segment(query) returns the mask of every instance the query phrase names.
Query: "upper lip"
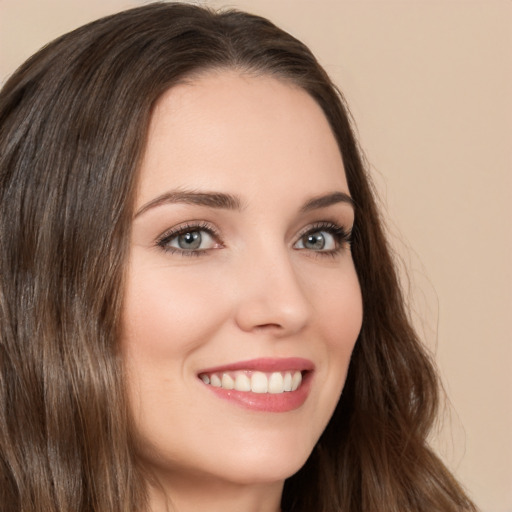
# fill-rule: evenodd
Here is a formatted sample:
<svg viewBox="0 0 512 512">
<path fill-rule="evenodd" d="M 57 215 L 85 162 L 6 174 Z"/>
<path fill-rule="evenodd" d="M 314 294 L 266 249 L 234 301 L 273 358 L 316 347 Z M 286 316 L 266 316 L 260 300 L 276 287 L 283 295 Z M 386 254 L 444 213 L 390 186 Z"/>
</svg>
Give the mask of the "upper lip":
<svg viewBox="0 0 512 512">
<path fill-rule="evenodd" d="M 260 358 L 236 362 L 226 364 L 204 369 L 199 372 L 199 374 L 214 373 L 225 371 L 230 371 L 245 370 L 265 372 L 272 372 L 292 370 L 299 371 L 310 371 L 314 369 L 314 363 L 310 360 L 298 357 L 290 357 L 286 358 Z"/>
</svg>

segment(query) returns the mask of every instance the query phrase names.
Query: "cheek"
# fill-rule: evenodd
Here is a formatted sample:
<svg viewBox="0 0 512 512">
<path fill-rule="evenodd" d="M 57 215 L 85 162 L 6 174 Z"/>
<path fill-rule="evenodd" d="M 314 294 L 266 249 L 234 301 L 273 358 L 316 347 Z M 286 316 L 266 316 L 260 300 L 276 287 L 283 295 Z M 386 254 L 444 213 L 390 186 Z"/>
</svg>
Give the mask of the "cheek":
<svg viewBox="0 0 512 512">
<path fill-rule="evenodd" d="M 131 352 L 138 352 L 138 356 L 155 358 L 160 361 L 162 357 L 182 356 L 204 343 L 224 320 L 230 309 L 226 299 L 222 294 L 219 284 L 210 275 L 207 279 L 201 272 L 192 273 L 186 269 L 143 267 L 136 272 L 130 272 L 126 290 L 123 320 L 123 330 L 124 348 Z"/>
<path fill-rule="evenodd" d="M 342 276 L 338 279 L 323 280 L 326 285 L 322 288 L 315 288 L 313 292 L 315 307 L 315 318 L 323 332 L 328 351 L 342 355 L 351 353 L 361 328 L 363 315 L 362 304 L 362 297 L 359 282 L 354 267 L 351 265 L 343 270 Z"/>
<path fill-rule="evenodd" d="M 350 288 L 345 288 L 330 301 L 332 305 L 326 309 L 326 322 L 329 331 L 328 335 L 328 339 L 331 350 L 338 352 L 343 356 L 351 354 L 359 334 L 362 324 L 363 313 L 362 306 L 362 297 L 357 279 L 354 279 Z"/>
<path fill-rule="evenodd" d="M 323 344 L 321 348 L 324 354 L 322 365 L 318 372 L 318 376 L 321 380 L 320 387 L 327 391 L 318 396 L 317 409 L 318 415 L 323 418 L 322 423 L 326 424 L 335 408 L 344 385 L 352 353 L 361 328 L 363 315 L 362 300 L 360 286 L 354 268 L 344 272 L 343 279 L 333 280 L 325 288 L 321 294 L 317 289 L 315 296 L 317 322 L 322 335 Z"/>
</svg>

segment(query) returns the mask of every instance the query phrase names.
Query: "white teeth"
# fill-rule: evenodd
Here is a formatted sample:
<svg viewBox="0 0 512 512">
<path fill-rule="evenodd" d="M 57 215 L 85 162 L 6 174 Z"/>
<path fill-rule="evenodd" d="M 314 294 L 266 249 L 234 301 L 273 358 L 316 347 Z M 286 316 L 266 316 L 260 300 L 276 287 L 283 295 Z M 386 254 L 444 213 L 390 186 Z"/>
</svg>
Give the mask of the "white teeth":
<svg viewBox="0 0 512 512">
<path fill-rule="evenodd" d="M 255 393 L 268 393 L 268 381 L 267 377 L 264 373 L 260 372 L 253 372 L 251 379 L 251 391 Z"/>
<path fill-rule="evenodd" d="M 292 389 L 292 376 L 290 372 L 286 372 L 284 379 L 284 391 L 291 391 Z"/>
<path fill-rule="evenodd" d="M 294 391 L 301 385 L 302 379 L 302 374 L 300 371 L 274 372 L 270 373 L 245 371 L 235 371 L 237 372 L 223 373 L 220 375 L 216 373 L 210 375 L 202 373 L 199 377 L 205 384 L 229 390 L 235 390 L 245 392 L 277 394 Z"/>
<path fill-rule="evenodd" d="M 246 374 L 242 373 L 241 373 L 237 375 L 234 388 L 239 391 L 251 391 L 251 382 L 249 378 Z"/>
<path fill-rule="evenodd" d="M 278 372 L 275 372 L 271 374 L 268 384 L 268 392 L 271 393 L 275 394 L 279 393 L 283 393 L 284 389 L 284 380 L 282 374 Z"/>
<path fill-rule="evenodd" d="M 292 380 L 292 391 L 294 391 L 298 388 L 301 383 L 302 379 L 302 375 L 301 372 L 298 371 L 294 373 Z"/>
<path fill-rule="evenodd" d="M 221 381 L 218 375 L 216 374 L 212 374 L 210 379 L 211 383 L 212 386 L 217 387 L 221 387 Z"/>
<path fill-rule="evenodd" d="M 232 377 L 228 374 L 224 373 L 226 374 L 223 374 L 221 384 L 223 389 L 233 389 L 234 387 L 234 381 Z"/>
</svg>

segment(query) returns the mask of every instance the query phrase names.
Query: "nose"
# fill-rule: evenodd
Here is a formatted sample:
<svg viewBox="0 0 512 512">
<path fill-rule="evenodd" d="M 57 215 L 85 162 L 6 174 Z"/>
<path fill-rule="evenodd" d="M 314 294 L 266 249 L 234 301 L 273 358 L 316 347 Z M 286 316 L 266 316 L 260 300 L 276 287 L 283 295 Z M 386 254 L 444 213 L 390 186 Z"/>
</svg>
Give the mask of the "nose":
<svg viewBox="0 0 512 512">
<path fill-rule="evenodd" d="M 294 265 L 287 250 L 283 247 L 282 250 L 267 251 L 263 254 L 259 252 L 246 259 L 239 269 L 236 287 L 236 308 L 235 317 L 238 327 L 246 332 L 266 330 L 275 336 L 284 337 L 300 332 L 310 321 L 312 308 L 306 293 L 304 280 Z"/>
</svg>

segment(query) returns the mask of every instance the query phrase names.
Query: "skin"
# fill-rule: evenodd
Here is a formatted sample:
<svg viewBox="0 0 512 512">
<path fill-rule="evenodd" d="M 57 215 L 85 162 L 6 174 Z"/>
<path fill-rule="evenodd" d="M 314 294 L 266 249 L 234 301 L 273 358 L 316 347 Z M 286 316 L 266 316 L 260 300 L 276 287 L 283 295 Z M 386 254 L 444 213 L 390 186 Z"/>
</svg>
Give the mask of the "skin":
<svg viewBox="0 0 512 512">
<path fill-rule="evenodd" d="M 349 193 L 341 156 L 325 116 L 313 99 L 302 89 L 271 77 L 224 70 L 204 74 L 169 90 L 157 103 L 151 122 L 145 155 L 142 163 L 132 231 L 123 320 L 122 350 L 126 363 L 129 393 L 140 440 L 140 457 L 152 475 L 150 502 L 152 512 L 172 505 L 178 511 L 278 511 L 283 482 L 304 464 L 337 404 L 362 320 L 361 294 L 348 242 L 337 242 L 329 232 L 322 232 L 326 245 L 320 251 L 305 243 L 304 233 L 323 220 L 350 230 L 354 221 L 354 210 L 346 200 L 302 213 L 301 208 L 311 198 L 337 192 Z M 199 370 L 260 357 L 303 357 L 315 364 L 309 396 L 300 408 L 286 412 L 254 411 L 217 397 L 198 377 Z M 240 208 L 229 209 L 155 199 L 172 190 L 229 193 L 239 198 Z M 180 252 L 176 237 L 159 246 L 159 240 L 173 228 L 198 224 L 216 230 L 214 237 L 202 232 L 203 242 L 198 251 Z M 328 254 L 327 248 L 340 249 L 334 254 Z"/>
</svg>

